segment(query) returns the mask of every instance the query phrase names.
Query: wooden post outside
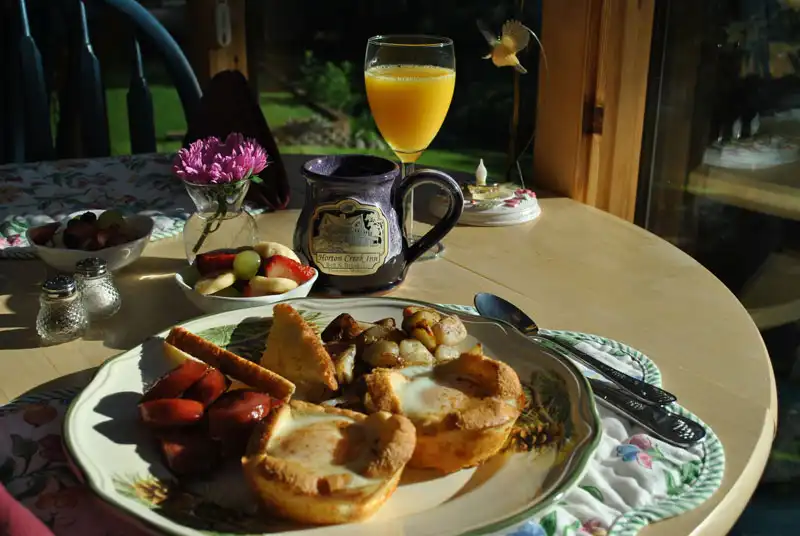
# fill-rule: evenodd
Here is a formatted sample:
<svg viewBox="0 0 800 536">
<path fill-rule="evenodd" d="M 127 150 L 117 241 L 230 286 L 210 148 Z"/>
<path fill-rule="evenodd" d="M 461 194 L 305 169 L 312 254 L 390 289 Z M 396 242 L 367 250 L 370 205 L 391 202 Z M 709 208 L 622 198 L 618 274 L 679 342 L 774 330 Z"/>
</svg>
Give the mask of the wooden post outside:
<svg viewBox="0 0 800 536">
<path fill-rule="evenodd" d="M 234 69 L 240 71 L 248 77 L 248 65 L 246 44 L 245 15 L 245 8 L 246 0 L 227 0 L 231 19 L 231 40 L 229 46 L 223 47 L 217 42 L 217 33 L 215 19 L 215 12 L 219 3 L 225 3 L 225 0 L 192 0 L 186 3 L 186 9 L 189 32 L 189 48 L 188 55 L 202 88 L 217 72 Z"/>
</svg>

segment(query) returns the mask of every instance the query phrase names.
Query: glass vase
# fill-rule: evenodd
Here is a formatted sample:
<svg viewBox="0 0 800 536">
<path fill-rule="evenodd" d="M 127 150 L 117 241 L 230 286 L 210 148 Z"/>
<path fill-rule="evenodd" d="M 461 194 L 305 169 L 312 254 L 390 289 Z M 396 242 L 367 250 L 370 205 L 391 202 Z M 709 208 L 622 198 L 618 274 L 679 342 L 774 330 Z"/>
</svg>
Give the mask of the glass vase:
<svg viewBox="0 0 800 536">
<path fill-rule="evenodd" d="M 250 180 L 241 180 L 233 183 L 223 184 L 196 184 L 184 181 L 187 192 L 196 206 L 196 210 L 186 222 L 183 232 L 183 236 L 187 260 L 191 265 L 199 254 L 217 250 L 228 250 L 255 245 L 258 236 L 256 220 L 242 206 L 250 184 Z"/>
</svg>

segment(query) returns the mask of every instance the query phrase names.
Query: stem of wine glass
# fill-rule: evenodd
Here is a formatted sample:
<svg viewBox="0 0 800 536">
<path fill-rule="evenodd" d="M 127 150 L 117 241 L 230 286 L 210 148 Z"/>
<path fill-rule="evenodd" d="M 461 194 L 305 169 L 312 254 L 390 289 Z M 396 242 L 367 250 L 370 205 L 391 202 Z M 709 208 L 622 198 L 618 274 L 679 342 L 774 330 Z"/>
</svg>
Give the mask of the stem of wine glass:
<svg viewBox="0 0 800 536">
<path fill-rule="evenodd" d="M 403 214 L 404 218 L 403 225 L 403 230 L 409 247 L 414 241 L 413 229 L 414 221 L 414 193 L 412 188 L 407 193 L 403 201 Z M 414 172 L 414 163 L 407 163 L 401 162 L 401 176 L 403 179 Z"/>
</svg>

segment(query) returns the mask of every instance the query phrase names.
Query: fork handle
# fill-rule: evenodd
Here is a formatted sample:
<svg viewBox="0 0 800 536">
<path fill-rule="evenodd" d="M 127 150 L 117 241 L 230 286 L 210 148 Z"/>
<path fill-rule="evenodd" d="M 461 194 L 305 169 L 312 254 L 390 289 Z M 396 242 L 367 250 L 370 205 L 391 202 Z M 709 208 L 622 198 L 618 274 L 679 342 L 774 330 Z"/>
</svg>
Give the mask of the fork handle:
<svg viewBox="0 0 800 536">
<path fill-rule="evenodd" d="M 674 402 L 678 399 L 673 394 L 666 391 L 644 381 L 633 377 L 606 364 L 587 353 L 574 347 L 565 345 L 552 336 L 539 333 L 530 336 L 534 338 L 540 338 L 557 345 L 571 356 L 573 356 L 618 386 L 628 391 L 638 399 L 645 403 L 663 406 Z"/>
</svg>

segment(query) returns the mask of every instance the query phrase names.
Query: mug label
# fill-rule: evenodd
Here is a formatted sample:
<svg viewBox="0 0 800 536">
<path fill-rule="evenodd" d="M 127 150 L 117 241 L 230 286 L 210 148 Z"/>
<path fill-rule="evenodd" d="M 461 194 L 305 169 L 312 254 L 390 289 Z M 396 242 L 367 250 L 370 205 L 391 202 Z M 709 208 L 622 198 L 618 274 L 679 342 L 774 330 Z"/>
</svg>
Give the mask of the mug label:
<svg viewBox="0 0 800 536">
<path fill-rule="evenodd" d="M 321 272 L 331 275 L 356 276 L 374 274 L 384 263 L 388 254 L 388 222 L 382 211 L 376 206 L 362 204 L 352 199 L 346 199 L 333 204 L 319 205 L 312 216 L 309 231 L 309 252 L 314 263 Z"/>
</svg>

